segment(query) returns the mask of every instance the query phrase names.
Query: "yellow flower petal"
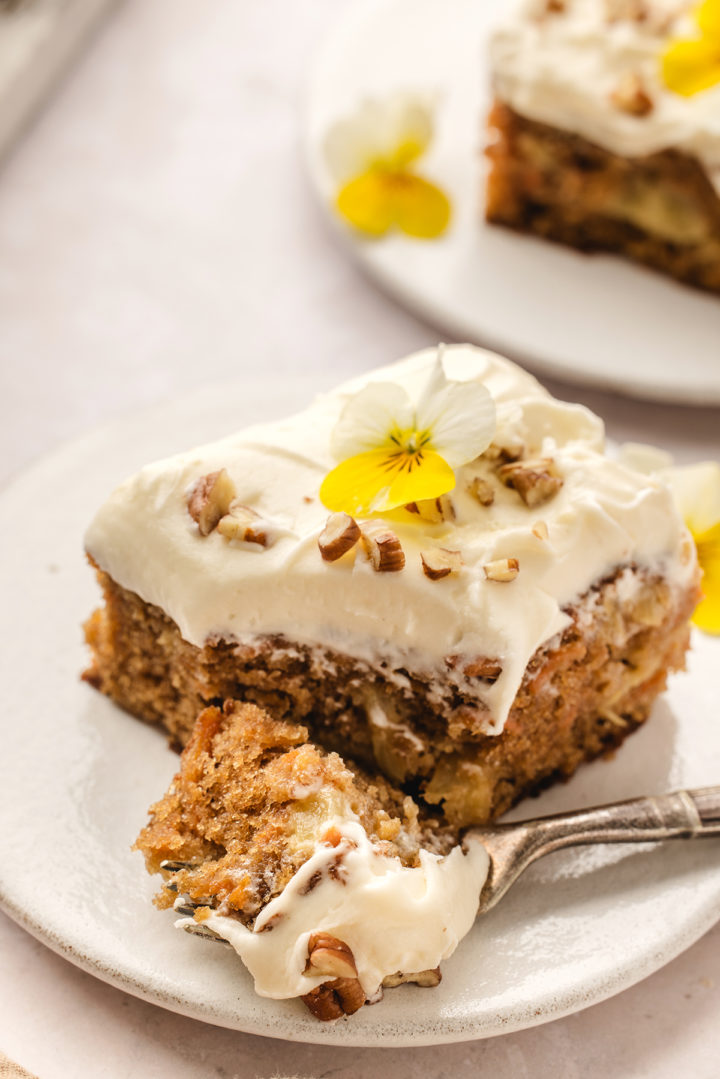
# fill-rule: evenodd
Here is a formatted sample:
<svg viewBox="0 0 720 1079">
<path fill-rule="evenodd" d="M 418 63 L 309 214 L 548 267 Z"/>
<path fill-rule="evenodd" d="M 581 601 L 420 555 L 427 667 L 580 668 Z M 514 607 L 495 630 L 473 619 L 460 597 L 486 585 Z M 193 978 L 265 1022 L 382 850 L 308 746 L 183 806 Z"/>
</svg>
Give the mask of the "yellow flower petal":
<svg viewBox="0 0 720 1079">
<path fill-rule="evenodd" d="M 450 217 L 450 203 L 442 191 L 431 183 L 411 173 L 372 168 L 345 185 L 338 194 L 336 204 L 339 212 L 354 227 L 370 236 L 381 237 L 393 226 L 416 238 L 429 239 L 437 237 L 445 231 Z"/>
<path fill-rule="evenodd" d="M 371 168 L 342 187 L 336 199 L 336 205 L 339 212 L 353 227 L 369 235 L 377 237 L 384 235 L 394 223 L 395 214 L 392 188 L 388 185 L 386 174 Z"/>
<path fill-rule="evenodd" d="M 455 485 L 454 472 L 441 456 L 433 452 L 423 452 L 419 461 L 413 461 L 411 468 L 408 456 L 399 454 L 392 458 L 390 449 L 379 449 L 359 454 L 344 461 L 326 476 L 320 489 L 320 500 L 331 511 L 343 511 L 355 516 L 382 513 L 414 501 L 435 498 L 453 489 Z"/>
<path fill-rule="evenodd" d="M 711 529 L 695 538 L 700 563 L 703 573 L 701 585 L 704 597 L 697 607 L 692 620 L 704 632 L 720 635 L 720 522 Z"/>
<path fill-rule="evenodd" d="M 662 58 L 662 76 L 669 89 L 683 96 L 691 96 L 714 86 L 720 82 L 720 38 L 705 38 L 696 40 L 679 40 L 670 44 Z"/>
<path fill-rule="evenodd" d="M 425 239 L 437 238 L 445 231 L 449 223 L 451 210 L 448 198 L 437 186 L 409 172 L 402 172 L 392 175 L 393 202 L 395 224 L 406 234 L 416 238 Z"/>
<path fill-rule="evenodd" d="M 418 159 L 424 152 L 427 146 L 427 142 L 422 142 L 418 139 L 414 137 L 406 137 L 397 146 L 392 154 L 385 163 L 389 172 L 399 172 L 406 169 L 408 165 Z"/>
<path fill-rule="evenodd" d="M 720 40 L 720 0 L 704 0 L 697 12 L 697 21 L 703 36 Z"/>
</svg>

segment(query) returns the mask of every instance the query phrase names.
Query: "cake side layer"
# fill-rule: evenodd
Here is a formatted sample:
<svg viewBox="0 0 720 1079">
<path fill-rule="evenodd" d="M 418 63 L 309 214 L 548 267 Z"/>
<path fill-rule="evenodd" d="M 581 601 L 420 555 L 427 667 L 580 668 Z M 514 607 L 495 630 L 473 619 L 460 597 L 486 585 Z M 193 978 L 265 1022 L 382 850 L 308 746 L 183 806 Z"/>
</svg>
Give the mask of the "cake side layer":
<svg viewBox="0 0 720 1079">
<path fill-rule="evenodd" d="M 457 656 L 462 669 L 479 657 L 495 662 L 496 677 L 476 683 L 474 695 L 482 701 L 487 732 L 501 731 L 533 653 L 568 625 L 564 608 L 619 565 L 636 564 L 682 588 L 690 587 L 695 566 L 681 557 L 689 538 L 664 484 L 633 472 L 602 455 L 602 423 L 585 409 L 553 400 L 530 375 L 497 356 L 466 346 L 452 346 L 442 357 L 446 375 L 457 383 L 482 383 L 493 396 L 498 425 L 492 446 L 454 473 L 456 486 L 432 515 L 400 507 L 381 518 L 403 550 L 401 572 L 379 572 L 360 544 L 332 564 L 322 559 L 317 543 L 329 514 L 317 496 L 323 476 L 332 468 L 331 437 L 344 406 L 369 382 L 389 383 L 390 397 L 405 393 L 415 401 L 436 368 L 437 352 L 430 349 L 339 388 L 293 418 L 256 428 L 147 467 L 122 485 L 99 511 L 87 534 L 87 548 L 94 562 L 117 583 L 167 614 L 187 642 L 199 648 L 216 639 L 251 644 L 261 637 L 276 637 L 383 669 L 416 671 L 426 681 L 448 681 L 446 657 Z M 224 469 L 241 503 L 258 514 L 274 541 L 261 544 L 228 540 L 217 528 L 204 536 L 188 511 L 188 493 L 208 475 Z M 454 553 L 456 568 L 439 580 L 427 572 L 427 557 L 443 549 Z"/>
<path fill-rule="evenodd" d="M 689 637 L 688 619 L 697 599 L 697 587 L 679 591 L 661 579 L 629 567 L 596 584 L 577 605 L 565 611 L 568 626 L 531 658 L 502 734 L 487 736 L 476 683 L 493 678 L 493 671 L 478 660 L 477 674 L 459 677 L 449 664 L 445 678 L 428 679 L 420 672 L 373 667 L 343 655 L 282 640 L 259 638 L 254 644 L 219 641 L 199 649 L 185 641 L 167 616 L 101 574 L 106 603 L 88 623 L 87 635 L 94 654 L 87 680 L 138 717 L 164 726 L 178 744 L 185 744 L 199 709 L 231 697 L 253 701 L 280 717 L 306 724 L 321 745 L 348 754 L 439 810 L 453 827 L 484 822 L 504 812 L 524 796 L 574 772 L 578 765 L 615 747 L 647 717 L 652 702 L 663 689 L 668 671 L 682 668 Z"/>
<path fill-rule="evenodd" d="M 623 158 L 592 144 L 582 138 L 524 118 L 497 101 L 488 119 L 493 138 L 487 152 L 491 165 L 487 183 L 486 216 L 489 221 L 586 251 L 616 252 L 689 284 L 720 293 L 720 201 L 696 160 L 671 150 L 646 157 Z"/>
<path fill-rule="evenodd" d="M 559 4 L 544 0 L 519 0 L 493 34 L 490 51 L 493 84 L 497 97 L 522 116 L 580 136 L 620 157 L 642 157 L 673 149 L 699 161 L 711 184 L 720 195 L 720 85 L 688 97 L 670 91 L 661 79 L 661 56 L 672 38 L 697 38 L 696 5 L 692 0 L 564 0 Z M 633 111 L 632 103 L 623 102 L 623 92 L 631 82 L 641 90 L 645 109 Z"/>
</svg>

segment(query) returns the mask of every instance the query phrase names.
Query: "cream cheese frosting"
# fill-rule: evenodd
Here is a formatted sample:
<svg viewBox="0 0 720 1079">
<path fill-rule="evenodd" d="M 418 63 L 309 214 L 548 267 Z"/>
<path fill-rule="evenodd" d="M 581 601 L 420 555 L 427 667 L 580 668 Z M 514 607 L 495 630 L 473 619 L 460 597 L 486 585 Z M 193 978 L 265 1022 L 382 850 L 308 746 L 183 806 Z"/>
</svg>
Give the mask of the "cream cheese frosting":
<svg viewBox="0 0 720 1079">
<path fill-rule="evenodd" d="M 304 995 L 327 980 L 327 975 L 305 975 L 310 933 L 320 929 L 344 942 L 352 951 L 360 982 L 367 998 L 375 997 L 385 977 L 399 972 L 412 973 L 435 968 L 452 953 L 474 923 L 481 891 L 487 876 L 489 859 L 484 847 L 476 840 L 468 839 L 466 852 L 457 846 L 444 858 L 425 850 L 419 851 L 420 865 L 411 869 L 376 849 L 357 820 L 333 821 L 347 842 L 341 875 L 325 873 L 329 862 L 337 858 L 337 849 L 320 843 L 278 896 L 263 908 L 251 931 L 235 918 L 212 912 L 201 922 L 231 944 L 253 977 L 256 991 L 263 996 L 280 999 Z M 181 919 L 176 924 L 181 928 L 193 919 Z M 310 882 L 319 878 L 321 882 L 312 888 Z"/>
<path fill-rule="evenodd" d="M 482 458 L 456 471 L 455 520 L 430 525 L 401 509 L 390 522 L 403 546 L 407 563 L 401 572 L 377 573 L 360 548 L 331 565 L 320 558 L 317 540 L 329 514 L 318 498 L 319 485 L 335 463 L 330 455 L 330 434 L 347 400 L 370 381 L 396 382 L 417 399 L 437 355 L 433 348 L 356 379 L 317 399 L 303 412 L 275 423 L 255 426 L 217 442 L 148 466 L 122 484 L 99 510 L 86 535 L 87 552 L 118 584 L 163 609 L 189 642 L 199 647 L 218 637 L 245 642 L 267 635 L 333 650 L 381 667 L 389 678 L 411 669 L 447 679 L 446 656 L 495 657 L 503 664 L 500 678 L 478 690 L 489 713 L 488 734 L 501 731 L 532 654 L 569 624 L 565 608 L 615 568 L 637 563 L 686 588 L 695 573 L 683 524 L 666 484 L 612 461 L 603 453 L 603 423 L 585 408 L 556 401 L 528 373 L 496 355 L 465 345 L 447 347 L 443 362 L 449 380 L 483 382 L 497 405 L 496 445 L 522 444 L 529 453 L 551 457 L 564 485 L 549 502 L 532 511 L 515 492 L 499 484 L 492 507 L 481 506 L 467 487 L 484 466 Z M 274 524 L 277 538 L 270 548 L 227 542 L 217 531 L 202 537 L 187 510 L 187 493 L 203 474 L 227 468 L 240 499 Z M 423 574 L 420 553 L 435 545 L 462 552 L 461 572 L 433 581 Z M 487 580 L 483 566 L 508 557 L 519 560 L 519 576 L 509 584 Z M 532 528 L 541 518 L 548 534 Z"/>
<path fill-rule="evenodd" d="M 563 11 L 548 12 L 547 0 L 520 0 L 494 32 L 490 43 L 492 76 L 497 97 L 524 117 L 578 134 L 615 154 L 632 157 L 676 148 L 697 158 L 720 193 L 720 85 L 686 98 L 672 91 L 661 80 L 661 56 L 671 38 L 699 36 L 693 13 L 698 5 L 677 0 L 643 0 L 647 15 L 641 19 L 621 15 L 623 6 L 632 7 L 630 0 L 565 0 Z M 612 96 L 624 75 L 638 75 L 654 106 L 650 112 L 640 117 L 628 114 L 612 104 Z"/>
</svg>

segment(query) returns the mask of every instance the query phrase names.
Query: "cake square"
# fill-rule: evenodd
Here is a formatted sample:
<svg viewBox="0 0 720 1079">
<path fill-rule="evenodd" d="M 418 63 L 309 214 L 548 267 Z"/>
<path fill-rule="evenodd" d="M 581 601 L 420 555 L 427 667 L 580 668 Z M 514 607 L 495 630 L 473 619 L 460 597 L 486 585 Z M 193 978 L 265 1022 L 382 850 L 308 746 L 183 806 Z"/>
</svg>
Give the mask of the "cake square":
<svg viewBox="0 0 720 1079">
<path fill-rule="evenodd" d="M 231 699 L 253 702 L 280 720 L 307 727 L 313 740 L 387 780 L 454 831 L 495 818 L 523 797 L 572 774 L 581 763 L 611 751 L 644 722 L 670 671 L 682 667 L 699 583 L 695 548 L 665 486 L 605 456 L 602 423 L 584 408 L 553 400 L 530 375 L 499 357 L 467 346 L 452 346 L 441 356 L 431 349 L 345 385 L 288 420 L 257 427 L 148 467 L 122 485 L 101 508 L 87 534 L 87 552 L 98 570 L 105 601 L 86 626 L 94 660 L 85 678 L 136 716 L 163 727 L 179 747 L 187 742 L 198 712 Z M 349 457 L 349 420 L 368 445 L 389 422 L 389 449 Z M 365 488 L 376 467 L 391 469 L 384 491 L 367 504 Z"/>
<path fill-rule="evenodd" d="M 490 168 L 485 198 L 486 220 L 585 251 L 606 251 L 620 254 L 690 285 L 720 293 L 720 275 L 720 62 L 716 82 L 687 82 L 693 64 L 683 61 L 683 79 L 677 61 L 687 44 L 702 43 L 703 6 L 677 0 L 522 0 L 495 30 L 490 46 L 494 101 L 488 120 Z"/>
</svg>

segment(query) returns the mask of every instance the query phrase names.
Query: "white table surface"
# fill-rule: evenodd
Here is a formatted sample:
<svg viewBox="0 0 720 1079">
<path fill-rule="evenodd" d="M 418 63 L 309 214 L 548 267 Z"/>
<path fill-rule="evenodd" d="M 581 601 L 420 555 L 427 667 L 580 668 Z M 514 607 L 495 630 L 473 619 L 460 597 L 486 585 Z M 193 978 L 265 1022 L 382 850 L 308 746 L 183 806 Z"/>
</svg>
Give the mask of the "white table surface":
<svg viewBox="0 0 720 1079">
<path fill-rule="evenodd" d="M 303 89 L 309 65 L 329 20 L 341 14 L 346 0 L 202 0 L 126 0 L 0 172 L 0 481 L 93 426 L 216 380 L 303 371 L 318 388 L 432 342 L 438 335 L 384 298 L 351 265 L 327 233 L 302 174 L 299 148 Z M 294 1045 L 209 1027 L 136 1000 L 75 969 L 0 915 L 0 1048 L 43 1079 L 120 1079 L 301 1076 L 370 1077 L 392 1071 L 395 1077 L 513 1077 L 709 1079 L 720 1074 L 720 926 L 657 974 L 611 1000 L 552 1024 L 485 1042 L 402 1050 L 358 1050 Z M 720 455 L 720 411 L 649 405 L 555 383 L 552 391 L 585 402 L 605 417 L 612 437 L 660 443 L 684 459 Z"/>
</svg>

